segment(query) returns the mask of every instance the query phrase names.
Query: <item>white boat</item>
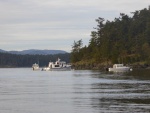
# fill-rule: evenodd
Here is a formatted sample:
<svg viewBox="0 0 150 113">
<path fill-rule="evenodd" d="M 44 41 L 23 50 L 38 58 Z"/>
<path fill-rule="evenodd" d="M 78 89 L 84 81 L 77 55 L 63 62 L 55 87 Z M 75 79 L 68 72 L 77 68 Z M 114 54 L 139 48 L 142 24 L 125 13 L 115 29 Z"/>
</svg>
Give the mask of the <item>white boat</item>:
<svg viewBox="0 0 150 113">
<path fill-rule="evenodd" d="M 122 64 L 114 64 L 112 68 L 108 68 L 108 71 L 120 72 L 127 71 L 131 71 L 133 69 L 129 68 L 131 67 L 125 66 Z"/>
<path fill-rule="evenodd" d="M 60 59 L 59 59 L 55 62 L 49 62 L 48 67 L 46 67 L 42 68 L 42 71 L 64 71 L 71 70 L 71 65 L 65 63 L 67 62 L 63 61 L 60 61 Z"/>
<path fill-rule="evenodd" d="M 32 65 L 32 69 L 35 70 L 39 70 L 39 64 L 36 64 L 36 63 Z"/>
</svg>

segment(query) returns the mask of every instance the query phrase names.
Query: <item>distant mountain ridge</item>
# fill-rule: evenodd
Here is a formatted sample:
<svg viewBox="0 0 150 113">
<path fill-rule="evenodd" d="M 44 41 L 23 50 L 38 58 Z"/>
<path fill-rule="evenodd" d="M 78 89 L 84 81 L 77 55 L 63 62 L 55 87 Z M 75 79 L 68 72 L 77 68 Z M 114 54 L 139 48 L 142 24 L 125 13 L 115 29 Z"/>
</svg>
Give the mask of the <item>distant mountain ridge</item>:
<svg viewBox="0 0 150 113">
<path fill-rule="evenodd" d="M 14 54 L 25 55 L 29 54 L 27 55 L 49 55 L 60 54 L 64 54 L 68 52 L 61 50 L 43 50 L 33 49 L 18 51 L 7 51 L 0 49 L 0 52 L 3 53 L 9 53 Z"/>
</svg>

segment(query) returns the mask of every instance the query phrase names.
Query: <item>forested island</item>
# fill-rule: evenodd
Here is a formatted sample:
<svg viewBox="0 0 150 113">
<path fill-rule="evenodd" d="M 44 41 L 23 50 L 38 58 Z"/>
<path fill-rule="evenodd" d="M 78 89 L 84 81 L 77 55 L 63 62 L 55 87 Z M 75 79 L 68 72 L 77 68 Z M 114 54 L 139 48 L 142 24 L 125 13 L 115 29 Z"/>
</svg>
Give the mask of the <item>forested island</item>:
<svg viewBox="0 0 150 113">
<path fill-rule="evenodd" d="M 62 60 L 67 62 L 68 64 L 70 61 L 70 53 L 61 54 L 49 55 L 27 55 L 29 54 L 25 55 L 21 55 L 6 53 L 0 53 L 0 67 L 6 67 L 4 68 L 11 67 L 32 67 L 32 64 L 37 63 L 39 63 L 40 67 L 47 66 L 50 61 L 55 62 L 59 57 Z"/>
<path fill-rule="evenodd" d="M 75 68 L 82 69 L 98 69 L 102 67 L 110 66 L 114 63 L 122 63 L 134 66 L 143 66 L 148 67 L 150 64 L 150 5 L 149 8 L 145 8 L 141 10 L 133 12 L 132 11 L 133 16 L 131 17 L 123 13 L 120 13 L 120 17 L 116 18 L 112 21 L 104 20 L 106 19 L 99 17 L 97 20 L 96 18 L 97 26 L 91 33 L 91 38 L 88 46 L 83 47 L 83 44 L 82 39 L 78 41 L 74 41 L 72 48 L 71 57 L 71 61 Z"/>
</svg>

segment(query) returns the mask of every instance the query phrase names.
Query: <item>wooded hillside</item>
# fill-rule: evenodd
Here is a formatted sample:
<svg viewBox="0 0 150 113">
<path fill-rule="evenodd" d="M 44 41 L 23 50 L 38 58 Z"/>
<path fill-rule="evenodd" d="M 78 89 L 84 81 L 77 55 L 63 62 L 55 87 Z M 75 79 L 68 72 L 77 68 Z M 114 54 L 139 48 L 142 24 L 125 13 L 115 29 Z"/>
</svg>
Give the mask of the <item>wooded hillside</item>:
<svg viewBox="0 0 150 113">
<path fill-rule="evenodd" d="M 39 61 L 39 65 L 42 66 L 47 66 L 50 61 L 55 62 L 59 57 L 62 60 L 68 62 L 66 63 L 70 62 L 70 54 L 68 53 L 64 54 L 48 55 L 20 55 L 5 53 L 0 53 L 0 67 L 30 67 L 33 65 L 31 64 L 38 63 Z"/>
<path fill-rule="evenodd" d="M 91 38 L 87 47 L 82 47 L 82 40 L 76 41 L 74 41 L 74 43 L 72 47 L 71 58 L 71 62 L 75 64 L 76 63 L 83 63 L 81 64 L 90 63 L 88 64 L 103 63 L 107 64 L 120 63 L 128 64 L 139 63 L 150 64 L 150 6 L 148 9 L 146 8 L 138 11 L 132 12 L 133 16 L 131 17 L 123 13 L 120 14 L 120 17 L 116 18 L 112 21 L 104 20 L 106 19 L 99 17 L 97 20 L 96 18 L 97 26 L 91 33 Z"/>
</svg>

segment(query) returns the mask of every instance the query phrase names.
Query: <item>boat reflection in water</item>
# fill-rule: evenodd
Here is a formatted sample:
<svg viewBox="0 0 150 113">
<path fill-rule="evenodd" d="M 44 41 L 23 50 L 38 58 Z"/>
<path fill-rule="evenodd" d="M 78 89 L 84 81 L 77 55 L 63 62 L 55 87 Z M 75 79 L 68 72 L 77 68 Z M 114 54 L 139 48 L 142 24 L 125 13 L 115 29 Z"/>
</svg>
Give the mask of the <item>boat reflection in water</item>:
<svg viewBox="0 0 150 113">
<path fill-rule="evenodd" d="M 48 67 L 46 67 L 42 68 L 42 71 L 66 71 L 71 70 L 71 65 L 68 64 L 64 61 L 60 61 L 59 57 L 58 60 L 55 62 L 49 62 L 49 63 Z"/>
</svg>

